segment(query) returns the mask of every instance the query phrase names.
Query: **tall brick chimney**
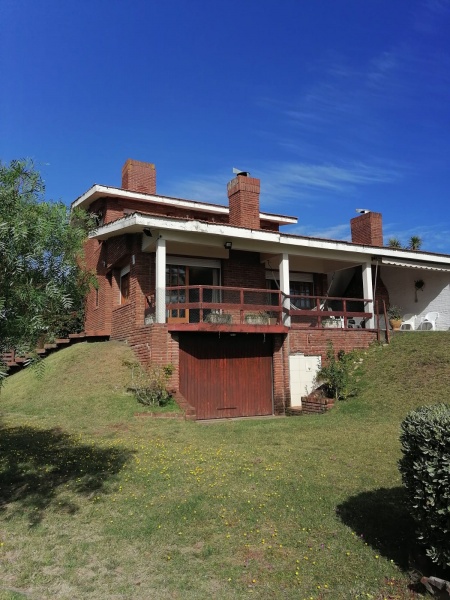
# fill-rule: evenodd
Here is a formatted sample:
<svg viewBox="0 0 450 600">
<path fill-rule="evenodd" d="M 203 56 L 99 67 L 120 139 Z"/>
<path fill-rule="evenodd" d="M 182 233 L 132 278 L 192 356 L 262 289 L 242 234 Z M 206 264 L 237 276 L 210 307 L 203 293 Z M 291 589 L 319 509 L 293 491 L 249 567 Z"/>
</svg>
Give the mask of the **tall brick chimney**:
<svg viewBox="0 0 450 600">
<path fill-rule="evenodd" d="M 381 213 L 378 213 L 367 211 L 350 220 L 352 242 L 363 245 L 383 246 L 382 217 Z"/>
<path fill-rule="evenodd" d="M 254 229 L 260 229 L 259 204 L 260 180 L 255 178 L 249 177 L 249 173 L 241 173 L 228 183 L 227 188 L 229 203 L 229 223 L 232 225 Z"/>
<path fill-rule="evenodd" d="M 156 195 L 156 172 L 154 164 L 128 159 L 125 163 L 122 169 L 122 188 L 131 191 L 146 193 Z"/>
</svg>

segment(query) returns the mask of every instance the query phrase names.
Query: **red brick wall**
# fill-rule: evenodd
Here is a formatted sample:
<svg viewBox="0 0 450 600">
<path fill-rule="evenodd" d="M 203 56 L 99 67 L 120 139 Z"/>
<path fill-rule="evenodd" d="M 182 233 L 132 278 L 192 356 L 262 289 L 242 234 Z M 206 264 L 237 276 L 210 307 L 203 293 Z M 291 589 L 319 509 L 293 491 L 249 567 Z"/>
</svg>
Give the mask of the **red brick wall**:
<svg viewBox="0 0 450 600">
<path fill-rule="evenodd" d="M 360 215 L 350 220 L 352 242 L 364 245 L 383 246 L 382 217 L 381 213 L 369 212 Z"/>
<path fill-rule="evenodd" d="M 109 199 L 105 204 L 103 212 L 103 223 L 106 224 L 114 221 L 123 217 L 123 209 L 120 202 L 114 199 Z"/>
<path fill-rule="evenodd" d="M 117 306 L 112 310 L 112 316 L 111 339 L 123 341 L 126 341 L 134 330 L 133 313 L 133 305 L 129 302 L 125 304 Z"/>
<path fill-rule="evenodd" d="M 328 341 L 332 342 L 336 352 L 342 350 L 348 352 L 356 348 L 362 349 L 366 348 L 375 340 L 377 336 L 376 332 L 367 330 L 360 329 L 347 331 L 340 330 L 320 329 L 312 330 L 291 330 L 289 333 L 289 354 L 302 353 L 309 356 L 316 355 L 320 355 L 324 361 L 326 354 Z"/>
<path fill-rule="evenodd" d="M 232 287 L 240 287 L 266 289 L 265 268 L 264 264 L 260 260 L 260 254 L 256 253 L 231 250 L 229 254 L 229 260 L 224 260 L 222 264 L 222 285 Z"/>
<path fill-rule="evenodd" d="M 239 175 L 227 184 L 229 203 L 229 223 L 232 225 L 254 229 L 260 229 L 259 206 L 260 180 L 242 175 Z"/>
<path fill-rule="evenodd" d="M 154 164 L 128 159 L 125 163 L 122 169 L 122 188 L 132 191 L 152 194 L 156 194 L 156 172 Z"/>
<path fill-rule="evenodd" d="M 269 231 L 278 232 L 279 230 L 279 224 L 261 220 L 260 225 L 261 229 Z"/>
<path fill-rule="evenodd" d="M 85 253 L 85 260 L 88 270 L 96 274 L 97 279 L 98 289 L 91 289 L 86 298 L 85 311 L 85 331 L 91 332 L 96 331 L 109 333 L 111 325 L 111 305 L 112 301 L 111 290 L 111 283 L 107 276 L 106 259 L 106 247 L 104 243 L 96 240 L 87 240 L 84 247 Z"/>
<path fill-rule="evenodd" d="M 288 344 L 286 342 L 287 336 L 283 335 L 274 335 L 273 354 L 273 388 L 274 410 L 274 414 L 284 414 L 286 407 L 290 405 L 289 378 Z"/>
<path fill-rule="evenodd" d="M 96 306 L 96 291 L 92 290 L 88 295 L 86 305 L 85 331 L 101 330 L 108 332 L 119 339 L 123 339 L 123 326 L 116 323 L 119 313 L 113 315 L 113 311 L 120 307 L 119 281 L 121 268 L 130 265 L 130 293 L 127 305 L 131 306 L 128 316 L 131 320 L 130 327 L 139 327 L 143 325 L 147 304 L 146 297 L 152 293 L 150 280 L 152 272 L 154 277 L 154 255 L 141 252 L 141 234 L 132 234 L 113 238 L 100 242 L 96 240 L 88 240 L 85 245 L 86 262 L 89 269 L 97 273 L 98 289 L 98 306 Z"/>
</svg>

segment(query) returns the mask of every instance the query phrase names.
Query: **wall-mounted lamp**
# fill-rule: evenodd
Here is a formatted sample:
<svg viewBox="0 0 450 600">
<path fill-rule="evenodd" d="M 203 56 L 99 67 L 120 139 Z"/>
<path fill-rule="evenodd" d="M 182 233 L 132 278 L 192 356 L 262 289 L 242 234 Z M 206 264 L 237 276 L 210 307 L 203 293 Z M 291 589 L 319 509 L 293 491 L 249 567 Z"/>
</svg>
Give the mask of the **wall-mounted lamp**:
<svg viewBox="0 0 450 600">
<path fill-rule="evenodd" d="M 231 250 L 232 248 L 232 242 L 230 241 L 226 241 L 224 245 L 224 248 L 227 250 Z"/>
<path fill-rule="evenodd" d="M 147 237 L 152 237 L 152 233 L 150 229 L 149 228 L 145 228 L 144 227 L 143 232 Z"/>
</svg>

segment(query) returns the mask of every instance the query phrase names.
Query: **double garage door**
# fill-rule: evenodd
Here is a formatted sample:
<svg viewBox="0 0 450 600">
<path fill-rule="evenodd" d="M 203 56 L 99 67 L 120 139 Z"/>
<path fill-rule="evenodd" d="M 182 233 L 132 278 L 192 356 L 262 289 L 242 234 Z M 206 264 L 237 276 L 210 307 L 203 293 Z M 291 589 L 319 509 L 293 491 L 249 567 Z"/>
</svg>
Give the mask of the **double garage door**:
<svg viewBox="0 0 450 600">
<path fill-rule="evenodd" d="M 270 335 L 254 334 L 226 334 L 180 333 L 180 391 L 189 403 L 196 408 L 198 419 L 204 419 L 264 415 L 270 415 L 273 411 L 272 388 L 272 339 Z"/>
</svg>

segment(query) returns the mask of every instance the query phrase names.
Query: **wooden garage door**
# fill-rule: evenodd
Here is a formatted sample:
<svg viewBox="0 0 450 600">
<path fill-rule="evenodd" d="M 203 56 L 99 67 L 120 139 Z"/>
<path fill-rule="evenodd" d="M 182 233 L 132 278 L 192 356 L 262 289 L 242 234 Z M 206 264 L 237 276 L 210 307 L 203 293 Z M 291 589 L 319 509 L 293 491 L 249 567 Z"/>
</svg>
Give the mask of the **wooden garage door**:
<svg viewBox="0 0 450 600">
<path fill-rule="evenodd" d="M 198 419 L 264 415 L 272 414 L 272 340 L 270 335 L 254 334 L 211 334 L 180 334 L 180 390 L 188 402 L 196 408 Z"/>
</svg>

